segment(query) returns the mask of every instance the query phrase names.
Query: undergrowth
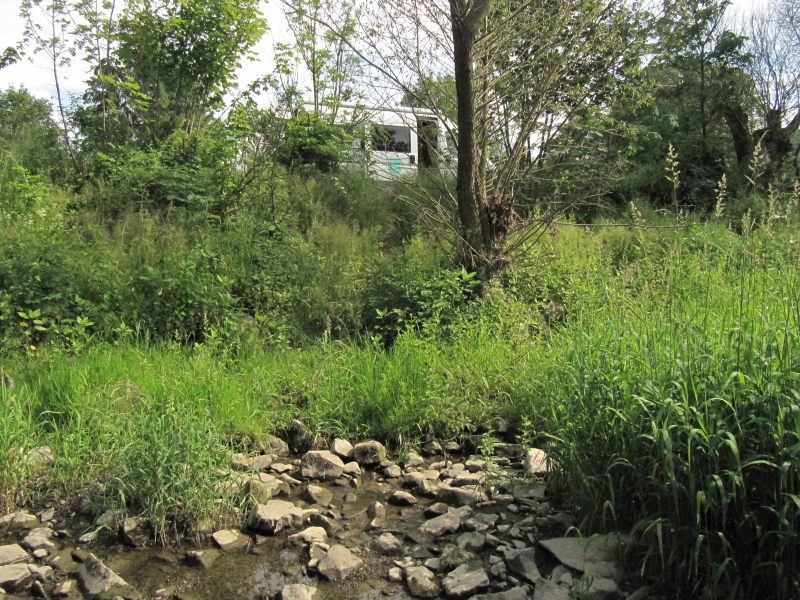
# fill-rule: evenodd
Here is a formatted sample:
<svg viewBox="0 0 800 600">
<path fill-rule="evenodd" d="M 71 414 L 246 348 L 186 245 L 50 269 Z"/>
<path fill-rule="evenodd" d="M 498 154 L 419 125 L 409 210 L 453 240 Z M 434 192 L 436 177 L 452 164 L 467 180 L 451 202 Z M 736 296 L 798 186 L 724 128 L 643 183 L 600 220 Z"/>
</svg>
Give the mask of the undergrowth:
<svg viewBox="0 0 800 600">
<path fill-rule="evenodd" d="M 297 416 L 325 436 L 377 437 L 398 448 L 433 435 L 445 437 L 490 430 L 502 420 L 533 438 L 545 439 L 558 468 L 551 483 L 564 502 L 579 511 L 582 531 L 629 530 L 642 542 L 636 559 L 640 570 L 668 584 L 680 597 L 789 599 L 798 596 L 800 497 L 800 330 L 800 290 L 797 229 L 783 223 L 737 234 L 718 222 L 672 230 L 560 228 L 554 238 L 534 248 L 481 297 L 446 307 L 447 319 L 406 319 L 389 348 L 380 337 L 349 341 L 328 337 L 300 346 L 263 344 L 261 336 L 207 337 L 190 344 L 131 337 L 106 343 L 88 338 L 78 351 L 51 346 L 4 356 L 2 367 L 16 379 L 16 389 L 1 392 L 5 410 L 0 411 L 0 497 L 7 507 L 33 493 L 65 496 L 95 484 L 102 499 L 130 512 L 144 513 L 165 537 L 214 515 L 216 474 L 229 451 L 247 449 Z M 48 485 L 27 489 L 24 450 L 44 443 L 53 447 L 55 459 Z M 404 302 L 419 302 L 404 279 L 385 287 Z"/>
</svg>

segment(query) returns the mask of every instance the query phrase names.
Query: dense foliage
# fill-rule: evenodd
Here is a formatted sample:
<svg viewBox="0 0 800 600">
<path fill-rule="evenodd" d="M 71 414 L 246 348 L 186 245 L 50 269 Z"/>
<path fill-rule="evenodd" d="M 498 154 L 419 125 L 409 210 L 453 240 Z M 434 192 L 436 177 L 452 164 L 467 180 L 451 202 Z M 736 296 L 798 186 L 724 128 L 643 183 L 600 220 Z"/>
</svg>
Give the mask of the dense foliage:
<svg viewBox="0 0 800 600">
<path fill-rule="evenodd" d="M 556 466 L 550 488 L 581 516 L 581 531 L 627 530 L 642 543 L 632 561 L 645 576 L 666 584 L 678 597 L 787 599 L 800 595 L 800 473 L 800 281 L 798 152 L 800 45 L 796 1 L 784 0 L 746 28 L 726 20 L 726 0 L 667 1 L 657 14 L 603 0 L 574 3 L 533 2 L 522 20 L 515 2 L 497 0 L 483 17 L 514 35 L 479 38 L 493 118 L 482 127 L 488 182 L 508 163 L 521 167 L 486 193 L 494 209 L 480 216 L 506 244 L 490 275 L 465 269 L 453 171 L 432 169 L 394 182 L 377 181 L 363 171 L 372 158 L 356 123 L 339 123 L 333 115 L 369 70 L 353 49 L 366 17 L 357 3 L 345 3 L 340 37 L 317 27 L 338 2 L 288 2 L 296 46 L 278 48 L 279 69 L 242 90 L 235 75 L 267 28 L 255 0 L 129 0 L 115 12 L 101 2 L 25 0 L 28 50 L 46 54 L 56 77 L 68 58 L 81 52 L 92 69 L 83 94 L 70 104 L 59 96 L 55 110 L 20 87 L 0 92 L 0 367 L 17 382 L 12 391 L 0 376 L 0 508 L 79 491 L 127 511 L 145 514 L 164 538 L 215 515 L 215 471 L 229 450 L 248 449 L 298 415 L 321 435 L 378 436 L 402 452 L 430 436 L 476 441 L 503 428 L 546 444 Z M 458 77 L 432 70 L 405 87 L 402 101 L 429 106 L 456 122 Z M 46 443 L 55 450 L 54 476 L 46 481 L 24 463 L 20 450 Z M 310 91 L 301 89 L 300 64 L 312 72 Z M 265 90 L 277 100 L 267 109 L 257 100 Z"/>
</svg>

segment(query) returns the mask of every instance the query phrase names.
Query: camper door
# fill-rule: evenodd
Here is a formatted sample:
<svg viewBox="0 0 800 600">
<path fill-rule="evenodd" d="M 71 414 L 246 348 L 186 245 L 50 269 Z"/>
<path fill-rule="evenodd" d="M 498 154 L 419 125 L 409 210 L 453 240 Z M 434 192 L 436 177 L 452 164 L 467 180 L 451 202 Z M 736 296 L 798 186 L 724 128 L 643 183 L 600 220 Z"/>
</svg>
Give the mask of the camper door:
<svg viewBox="0 0 800 600">
<path fill-rule="evenodd" d="M 372 124 L 372 155 L 373 165 L 376 175 L 380 178 L 394 178 L 409 172 L 416 172 L 416 151 L 417 137 L 415 132 L 410 126 L 389 124 Z"/>
</svg>

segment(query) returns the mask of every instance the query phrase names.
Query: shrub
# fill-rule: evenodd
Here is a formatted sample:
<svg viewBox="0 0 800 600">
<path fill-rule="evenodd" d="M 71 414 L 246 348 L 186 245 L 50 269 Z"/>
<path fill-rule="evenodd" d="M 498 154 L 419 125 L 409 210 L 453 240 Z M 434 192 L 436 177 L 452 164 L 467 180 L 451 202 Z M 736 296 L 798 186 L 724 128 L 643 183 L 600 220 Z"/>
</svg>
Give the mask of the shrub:
<svg viewBox="0 0 800 600">
<path fill-rule="evenodd" d="M 371 269 L 364 292 L 365 302 L 362 320 L 367 328 L 381 338 L 389 346 L 404 329 L 424 329 L 428 328 L 445 329 L 457 319 L 460 311 L 478 291 L 478 284 L 473 274 L 449 265 L 441 252 L 427 240 L 417 236 L 402 250 L 379 262 Z"/>
</svg>

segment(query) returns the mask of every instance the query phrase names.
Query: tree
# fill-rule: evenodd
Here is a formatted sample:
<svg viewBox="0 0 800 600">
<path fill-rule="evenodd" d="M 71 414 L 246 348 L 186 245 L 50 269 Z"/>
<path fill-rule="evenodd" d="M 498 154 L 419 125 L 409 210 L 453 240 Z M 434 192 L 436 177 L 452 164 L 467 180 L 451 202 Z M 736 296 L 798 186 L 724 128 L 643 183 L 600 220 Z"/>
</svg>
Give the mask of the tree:
<svg viewBox="0 0 800 600">
<path fill-rule="evenodd" d="M 95 80 L 97 86 L 113 83 L 120 125 L 140 147 L 156 143 L 177 131 L 190 133 L 198 128 L 222 105 L 225 94 L 234 83 L 236 71 L 265 30 L 265 23 L 261 17 L 257 0 L 131 0 L 120 18 L 114 36 L 116 44 L 107 64 L 101 64 Z M 87 100 L 91 101 L 95 89 L 91 89 Z"/>
<path fill-rule="evenodd" d="M 614 0 L 578 0 L 567 3 L 551 0 L 455 0 L 427 2 L 376 0 L 356 24 L 351 47 L 371 68 L 373 81 L 438 112 L 450 137 L 456 140 L 458 159 L 455 192 L 441 219 L 450 222 L 457 233 L 461 263 L 486 281 L 508 262 L 508 253 L 538 229 L 546 228 L 560 206 L 542 204 L 545 216 L 530 220 L 517 213 L 518 187 L 540 164 L 532 158 L 542 145 L 539 135 L 549 121 L 553 132 L 561 131 L 583 110 L 602 99 L 627 62 L 626 54 L 631 48 L 624 24 L 630 13 Z M 450 75 L 455 79 L 456 121 L 450 123 L 440 102 L 441 86 L 429 85 Z M 335 25 L 336 18 L 326 15 L 324 22 Z"/>
<path fill-rule="evenodd" d="M 0 70 L 20 60 L 20 56 L 19 52 L 16 48 L 12 47 L 7 47 L 0 55 Z"/>
<path fill-rule="evenodd" d="M 332 11 L 334 5 L 332 0 L 283 0 L 284 12 L 289 26 L 294 36 L 294 44 L 278 45 L 279 60 L 301 63 L 310 79 L 311 102 L 313 111 L 322 115 L 332 124 L 336 117 L 339 106 L 344 102 L 351 101 L 361 96 L 353 83 L 359 73 L 360 60 L 350 49 L 348 43 L 352 36 L 359 13 L 357 5 L 349 1 L 336 3 L 338 23 L 336 36 L 321 23 L 322 16 Z"/>
<path fill-rule="evenodd" d="M 64 144 L 76 171 L 80 171 L 76 151 L 72 142 L 65 104 L 61 89 L 60 69 L 70 64 L 71 59 L 77 51 L 71 39 L 70 30 L 72 23 L 70 0 L 23 0 L 21 4 L 21 15 L 25 21 L 24 43 L 32 45 L 34 54 L 42 53 L 48 58 L 56 91 L 56 99 L 61 120 Z"/>
<path fill-rule="evenodd" d="M 10 88 L 0 93 L 0 148 L 4 157 L 10 157 L 16 166 L 20 166 L 33 175 L 41 175 L 57 178 L 64 176 L 66 158 L 61 140 L 61 133 L 51 118 L 51 105 L 45 100 L 36 98 L 23 88 Z"/>
<path fill-rule="evenodd" d="M 657 100 L 672 113 L 676 126 L 670 139 L 664 139 L 664 147 L 669 141 L 677 150 L 682 169 L 681 186 L 691 204 L 708 207 L 713 201 L 713 189 L 725 170 L 731 142 L 728 131 L 731 123 L 731 107 L 745 106 L 746 87 L 742 77 L 742 69 L 746 61 L 742 48 L 744 37 L 726 29 L 724 17 L 730 0 L 668 0 L 665 4 L 664 15 L 659 24 L 659 52 L 652 69 L 660 90 L 656 91 Z"/>
<path fill-rule="evenodd" d="M 798 33 L 796 17 L 797 3 L 786 0 L 782 5 L 753 13 L 744 25 L 744 31 L 748 38 L 745 48 L 749 57 L 747 71 L 752 79 L 757 121 L 759 126 L 750 131 L 745 113 L 739 117 L 740 127 L 732 131 L 742 148 L 751 152 L 745 159 L 750 161 L 755 143 L 760 145 L 764 161 L 764 182 L 768 184 L 778 180 L 782 167 L 792 150 L 792 137 L 800 127 L 800 40 Z"/>
<path fill-rule="evenodd" d="M 86 2 L 81 46 L 95 66 L 81 105 L 72 113 L 81 133 L 81 149 L 102 206 L 115 212 L 134 202 L 152 206 L 191 206 L 224 213 L 241 194 L 245 179 L 232 176 L 244 141 L 235 139 L 221 114 L 227 96 L 235 84 L 236 71 L 266 29 L 256 0 L 131 0 L 117 17 L 111 9 L 102 14 Z"/>
</svg>

